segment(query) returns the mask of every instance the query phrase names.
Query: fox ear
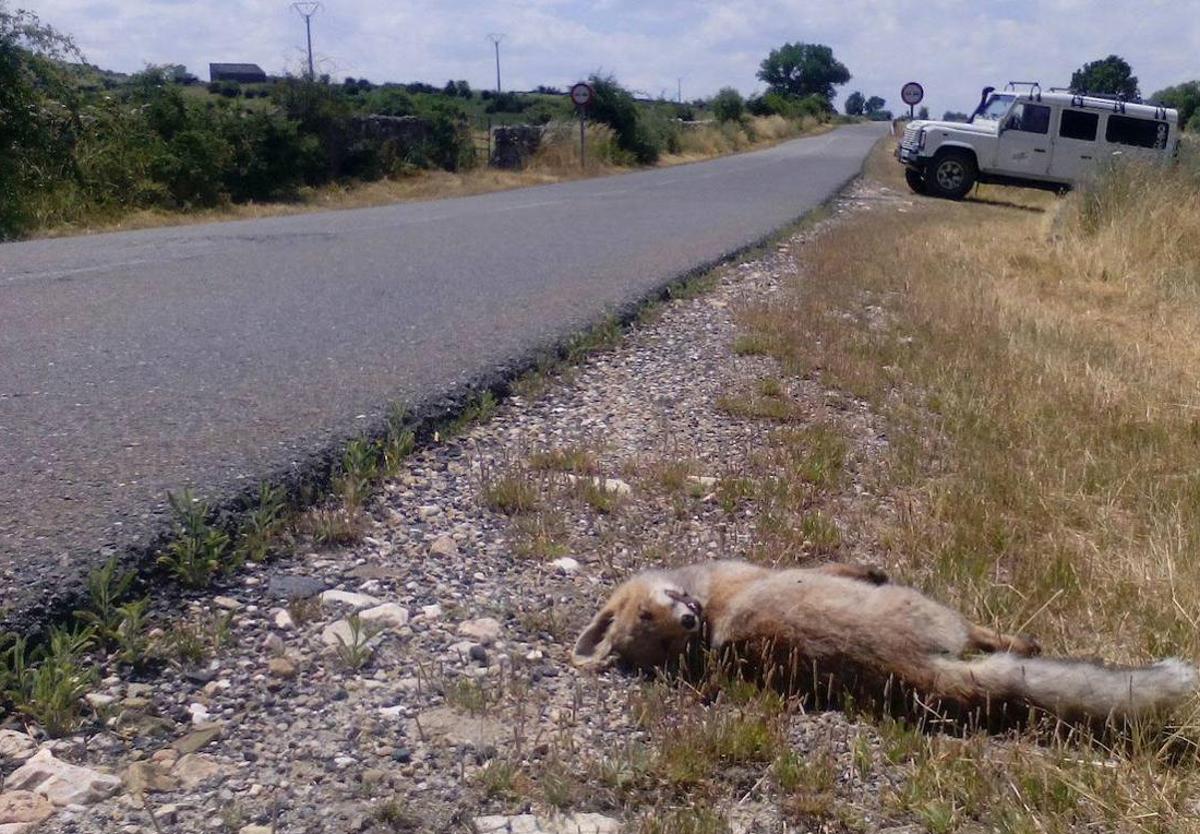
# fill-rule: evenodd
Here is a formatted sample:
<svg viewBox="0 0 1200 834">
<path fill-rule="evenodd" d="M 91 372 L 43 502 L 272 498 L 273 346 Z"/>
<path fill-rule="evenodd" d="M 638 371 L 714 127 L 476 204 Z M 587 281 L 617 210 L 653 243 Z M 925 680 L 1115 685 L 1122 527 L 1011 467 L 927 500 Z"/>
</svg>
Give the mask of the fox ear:
<svg viewBox="0 0 1200 834">
<path fill-rule="evenodd" d="M 582 667 L 594 667 L 603 663 L 608 657 L 612 650 L 610 630 L 614 620 L 614 611 L 607 608 L 598 613 L 579 636 L 572 652 L 572 664 Z"/>
</svg>

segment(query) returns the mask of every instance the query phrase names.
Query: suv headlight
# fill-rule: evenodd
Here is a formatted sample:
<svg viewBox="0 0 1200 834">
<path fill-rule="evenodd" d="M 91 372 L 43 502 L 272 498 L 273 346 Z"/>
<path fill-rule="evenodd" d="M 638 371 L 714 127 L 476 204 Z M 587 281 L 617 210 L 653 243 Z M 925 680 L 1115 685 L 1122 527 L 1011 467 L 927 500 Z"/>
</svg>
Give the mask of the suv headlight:
<svg viewBox="0 0 1200 834">
<path fill-rule="evenodd" d="M 926 129 L 923 127 L 919 129 L 917 140 L 917 144 L 918 150 L 922 150 L 925 148 L 926 140 Z"/>
</svg>

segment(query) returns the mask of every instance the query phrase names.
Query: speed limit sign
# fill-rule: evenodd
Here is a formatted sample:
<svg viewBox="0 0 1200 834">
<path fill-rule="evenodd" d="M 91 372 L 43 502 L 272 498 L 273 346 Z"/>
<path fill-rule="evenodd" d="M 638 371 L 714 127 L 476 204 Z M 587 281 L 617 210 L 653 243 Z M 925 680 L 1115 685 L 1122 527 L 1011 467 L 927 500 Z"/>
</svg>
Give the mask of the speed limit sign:
<svg viewBox="0 0 1200 834">
<path fill-rule="evenodd" d="M 592 101 L 594 94 L 593 88 L 588 84 L 584 82 L 580 82 L 572 86 L 570 93 L 571 99 L 576 106 L 581 107 L 587 107 Z"/>
<path fill-rule="evenodd" d="M 901 93 L 901 97 L 904 103 L 912 107 L 921 102 L 924 96 L 924 91 L 922 85 L 916 82 L 909 82 L 903 86 Z"/>
</svg>

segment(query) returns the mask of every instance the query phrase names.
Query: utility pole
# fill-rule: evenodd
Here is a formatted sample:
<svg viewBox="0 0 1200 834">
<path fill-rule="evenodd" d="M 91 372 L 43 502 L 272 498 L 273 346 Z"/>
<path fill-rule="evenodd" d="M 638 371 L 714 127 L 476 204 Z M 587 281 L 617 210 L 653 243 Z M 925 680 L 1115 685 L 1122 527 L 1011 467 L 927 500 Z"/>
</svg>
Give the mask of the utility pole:
<svg viewBox="0 0 1200 834">
<path fill-rule="evenodd" d="M 682 104 L 682 79 L 681 77 L 677 79 L 677 102 Z"/>
<path fill-rule="evenodd" d="M 310 81 L 315 80 L 315 72 L 313 56 L 311 30 L 311 18 L 322 8 L 321 3 L 316 0 L 299 0 L 291 5 L 304 18 L 306 26 L 308 70 L 308 77 Z"/>
<path fill-rule="evenodd" d="M 493 33 L 486 36 L 493 44 L 495 48 L 496 74 L 496 91 L 498 95 L 501 91 L 500 52 L 500 43 L 505 36 L 503 33 Z"/>
</svg>

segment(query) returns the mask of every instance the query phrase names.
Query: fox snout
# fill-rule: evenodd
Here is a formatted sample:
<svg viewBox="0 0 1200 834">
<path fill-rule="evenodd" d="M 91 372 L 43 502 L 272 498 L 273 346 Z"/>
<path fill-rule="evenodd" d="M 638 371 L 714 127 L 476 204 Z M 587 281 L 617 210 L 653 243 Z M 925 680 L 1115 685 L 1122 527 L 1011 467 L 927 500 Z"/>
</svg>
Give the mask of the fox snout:
<svg viewBox="0 0 1200 834">
<path fill-rule="evenodd" d="M 683 606 L 684 610 L 679 619 L 680 626 L 686 631 L 690 632 L 699 629 L 703 611 L 701 603 L 693 597 L 683 592 L 671 590 L 667 592 L 669 597 L 675 602 Z"/>
</svg>

